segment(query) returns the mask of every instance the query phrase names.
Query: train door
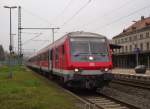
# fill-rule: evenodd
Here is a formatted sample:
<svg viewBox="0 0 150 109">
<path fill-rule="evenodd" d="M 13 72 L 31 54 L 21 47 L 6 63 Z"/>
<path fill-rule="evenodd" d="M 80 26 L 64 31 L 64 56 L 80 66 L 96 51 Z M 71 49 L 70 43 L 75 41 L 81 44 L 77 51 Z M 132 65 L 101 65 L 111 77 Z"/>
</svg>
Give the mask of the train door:
<svg viewBox="0 0 150 109">
<path fill-rule="evenodd" d="M 62 46 L 60 46 L 59 49 L 59 68 L 62 69 Z"/>
<path fill-rule="evenodd" d="M 49 50 L 48 53 L 48 70 L 51 71 L 52 71 L 52 50 Z"/>
<path fill-rule="evenodd" d="M 65 53 L 64 46 L 63 44 L 61 47 L 61 69 L 63 69 L 65 64 L 65 58 L 64 60 L 65 56 L 64 58 Z"/>
<path fill-rule="evenodd" d="M 38 63 L 39 68 L 41 69 L 41 64 L 42 58 L 41 53 L 38 57 L 39 60 Z"/>
<path fill-rule="evenodd" d="M 58 46 L 55 50 L 55 68 L 58 69 L 59 69 L 59 50 Z"/>
</svg>

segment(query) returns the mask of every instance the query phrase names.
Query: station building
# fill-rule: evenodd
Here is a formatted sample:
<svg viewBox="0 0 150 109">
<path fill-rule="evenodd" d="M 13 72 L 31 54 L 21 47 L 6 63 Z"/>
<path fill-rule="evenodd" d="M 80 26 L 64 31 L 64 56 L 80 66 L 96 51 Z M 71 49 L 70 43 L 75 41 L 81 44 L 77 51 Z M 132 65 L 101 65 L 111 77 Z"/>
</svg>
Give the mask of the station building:
<svg viewBox="0 0 150 109">
<path fill-rule="evenodd" d="M 115 49 L 113 52 L 113 61 L 114 67 L 123 68 L 133 68 L 138 65 L 146 65 L 148 69 L 149 67 L 150 69 L 150 17 L 144 18 L 144 16 L 141 16 L 141 19 L 137 21 L 132 21 L 135 23 L 123 30 L 123 32 L 122 32 L 116 36 L 115 35 L 112 39 L 112 43 L 115 44 L 119 45 L 122 47 L 119 49 Z"/>
</svg>

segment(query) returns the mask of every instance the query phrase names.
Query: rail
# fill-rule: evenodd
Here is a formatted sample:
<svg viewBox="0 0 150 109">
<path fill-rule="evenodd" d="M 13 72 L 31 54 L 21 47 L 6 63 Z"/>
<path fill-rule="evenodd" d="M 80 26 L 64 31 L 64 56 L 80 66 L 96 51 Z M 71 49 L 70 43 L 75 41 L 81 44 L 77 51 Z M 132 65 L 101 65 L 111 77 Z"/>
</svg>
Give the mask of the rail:
<svg viewBox="0 0 150 109">
<path fill-rule="evenodd" d="M 115 99 L 116 98 L 111 98 L 107 96 L 103 95 L 98 92 L 95 92 L 91 95 L 92 94 L 86 95 L 83 94 L 82 96 L 81 94 L 79 95 L 66 89 L 64 89 L 65 91 L 74 97 L 82 102 L 84 106 L 82 106 L 82 109 L 139 109 L 135 107 L 126 103 L 121 102 Z M 94 94 L 96 93 L 96 95 Z"/>
<path fill-rule="evenodd" d="M 143 82 L 150 83 L 150 75 L 136 74 L 113 74 L 114 79 L 128 80 L 134 80 L 132 81 Z"/>
</svg>

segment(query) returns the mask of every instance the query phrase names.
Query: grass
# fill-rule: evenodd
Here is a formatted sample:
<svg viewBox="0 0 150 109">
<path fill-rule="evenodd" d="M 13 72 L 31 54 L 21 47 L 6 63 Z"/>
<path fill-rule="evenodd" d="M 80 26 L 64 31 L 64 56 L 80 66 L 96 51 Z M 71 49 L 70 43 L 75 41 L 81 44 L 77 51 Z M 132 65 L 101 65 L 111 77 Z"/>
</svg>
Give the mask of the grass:
<svg viewBox="0 0 150 109">
<path fill-rule="evenodd" d="M 59 90 L 58 86 L 46 79 L 36 74 L 29 70 L 28 70 L 24 67 L 14 66 L 16 67 L 11 68 L 11 71 L 13 71 L 13 78 L 11 79 L 8 78 L 8 71 L 9 71 L 8 67 L 4 66 L 0 68 L 0 109 L 75 109 L 74 103 L 74 99 L 69 95 L 64 92 L 60 89 Z"/>
</svg>

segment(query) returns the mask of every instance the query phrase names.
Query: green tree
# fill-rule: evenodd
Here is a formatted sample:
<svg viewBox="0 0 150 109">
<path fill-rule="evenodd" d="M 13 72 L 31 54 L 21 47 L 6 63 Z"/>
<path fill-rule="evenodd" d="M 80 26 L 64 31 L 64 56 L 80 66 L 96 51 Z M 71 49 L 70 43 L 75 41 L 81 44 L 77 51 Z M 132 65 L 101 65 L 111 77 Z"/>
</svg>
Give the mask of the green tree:
<svg viewBox="0 0 150 109">
<path fill-rule="evenodd" d="M 5 55 L 4 50 L 2 45 L 0 45 L 0 61 L 4 61 L 5 59 Z"/>
</svg>

